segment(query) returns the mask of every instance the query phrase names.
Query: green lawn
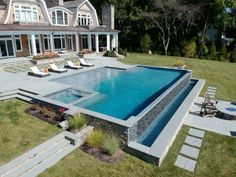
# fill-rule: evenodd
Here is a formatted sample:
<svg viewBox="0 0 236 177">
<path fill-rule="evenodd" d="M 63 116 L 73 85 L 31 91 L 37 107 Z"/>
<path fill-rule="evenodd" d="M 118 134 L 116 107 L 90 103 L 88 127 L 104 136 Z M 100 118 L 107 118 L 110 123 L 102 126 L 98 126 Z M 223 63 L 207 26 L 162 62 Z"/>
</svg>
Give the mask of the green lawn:
<svg viewBox="0 0 236 177">
<path fill-rule="evenodd" d="M 187 68 L 193 70 L 193 77 L 198 78 L 205 79 L 206 83 L 204 88 L 201 94 L 203 95 L 205 92 L 208 86 L 211 85 L 215 86 L 218 88 L 216 98 L 226 100 L 232 101 L 236 101 L 236 63 L 231 63 L 215 61 L 196 59 L 185 58 L 179 57 L 174 57 L 155 55 L 148 55 L 144 54 L 130 53 L 127 58 L 123 60 L 124 63 L 133 64 L 142 64 L 149 65 L 164 66 L 168 66 L 172 67 L 178 60 L 182 60 L 187 66 Z"/>
<path fill-rule="evenodd" d="M 174 163 L 179 153 L 187 133 L 190 127 L 184 126 L 179 133 L 175 141 L 163 163 L 160 167 L 147 163 L 137 158 L 127 154 L 119 162 L 112 164 L 108 164 L 100 161 L 78 149 L 73 152 L 60 161 L 60 162 L 39 176 L 42 177 L 110 177 L 177 177 L 189 177 L 193 176 L 202 177 L 231 177 L 236 176 L 236 148 L 236 139 L 208 132 L 206 133 L 197 164 L 196 168 L 195 173 L 188 172 L 174 166 Z"/>
<path fill-rule="evenodd" d="M 24 112 L 29 106 L 30 108 L 30 104 L 14 99 L 0 102 L 0 165 L 1 165 L 18 156 L 30 149 L 52 137 L 61 131 L 60 129 L 36 118 L 29 115 Z"/>
</svg>

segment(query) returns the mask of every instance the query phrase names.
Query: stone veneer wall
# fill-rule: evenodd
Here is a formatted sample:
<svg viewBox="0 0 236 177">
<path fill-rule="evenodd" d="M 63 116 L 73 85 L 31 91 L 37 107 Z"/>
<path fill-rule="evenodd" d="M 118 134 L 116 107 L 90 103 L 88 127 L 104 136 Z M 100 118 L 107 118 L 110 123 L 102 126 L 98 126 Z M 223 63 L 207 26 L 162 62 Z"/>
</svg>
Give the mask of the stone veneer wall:
<svg viewBox="0 0 236 177">
<path fill-rule="evenodd" d="M 106 4 L 102 6 L 102 25 L 105 26 L 110 29 L 114 29 L 115 22 L 114 15 L 115 17 L 115 12 L 114 5 L 110 4 Z"/>
<path fill-rule="evenodd" d="M 148 127 L 153 121 L 162 111 L 167 104 L 183 89 L 190 81 L 191 74 L 189 73 L 177 86 L 162 99 L 149 111 L 136 123 L 131 127 L 130 127 L 128 135 L 128 140 L 129 142 L 134 141 L 136 141 L 138 137 L 142 136 L 141 135 Z"/>
</svg>

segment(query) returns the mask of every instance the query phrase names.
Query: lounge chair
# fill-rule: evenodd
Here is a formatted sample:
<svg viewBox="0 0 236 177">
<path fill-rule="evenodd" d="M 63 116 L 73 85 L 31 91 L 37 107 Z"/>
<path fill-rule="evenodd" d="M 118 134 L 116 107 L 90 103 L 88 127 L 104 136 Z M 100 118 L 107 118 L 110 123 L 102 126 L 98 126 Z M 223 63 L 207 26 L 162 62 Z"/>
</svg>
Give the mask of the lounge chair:
<svg viewBox="0 0 236 177">
<path fill-rule="evenodd" d="M 28 72 L 28 75 L 32 76 L 41 77 L 42 78 L 43 77 L 50 76 L 50 73 L 46 73 L 38 70 L 40 69 L 37 68 L 37 66 L 33 66 L 32 68 L 31 66 L 31 70 L 32 71 Z"/>
<path fill-rule="evenodd" d="M 82 66 L 91 67 L 95 65 L 91 63 L 85 61 L 84 58 L 80 58 L 82 59 L 79 59 Z"/>
<path fill-rule="evenodd" d="M 67 65 L 65 67 L 72 69 L 82 69 L 83 67 L 82 66 L 78 66 L 71 62 L 72 61 L 67 61 Z"/>
<path fill-rule="evenodd" d="M 68 71 L 68 70 L 63 68 L 59 68 L 55 65 L 57 64 L 51 64 L 50 63 L 49 68 L 50 66 L 49 71 L 59 73 L 64 73 Z"/>
</svg>

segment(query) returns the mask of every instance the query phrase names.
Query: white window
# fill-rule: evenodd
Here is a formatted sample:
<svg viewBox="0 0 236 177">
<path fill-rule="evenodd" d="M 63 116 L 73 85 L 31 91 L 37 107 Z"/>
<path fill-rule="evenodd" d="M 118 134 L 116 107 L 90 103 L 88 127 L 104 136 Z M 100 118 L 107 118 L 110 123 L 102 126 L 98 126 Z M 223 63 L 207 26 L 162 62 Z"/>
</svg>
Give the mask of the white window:
<svg viewBox="0 0 236 177">
<path fill-rule="evenodd" d="M 16 35 L 14 36 L 15 40 L 15 45 L 16 51 L 22 51 L 22 44 L 21 39 L 21 35 Z"/>
<path fill-rule="evenodd" d="M 65 35 L 54 35 L 54 48 L 57 49 L 65 49 L 66 47 L 66 43 L 65 45 L 66 40 L 65 39 Z"/>
<path fill-rule="evenodd" d="M 63 25 L 67 26 L 69 25 L 68 20 L 68 13 L 65 12 L 61 10 L 55 10 L 51 12 L 52 19 L 52 23 L 56 25 Z"/>
<path fill-rule="evenodd" d="M 88 26 L 93 25 L 93 22 L 90 14 L 78 14 L 78 25 L 81 26 Z"/>
<path fill-rule="evenodd" d="M 51 50 L 51 40 L 50 35 L 44 35 L 43 39 L 44 37 L 43 41 L 44 45 L 44 51 L 48 51 Z"/>
<path fill-rule="evenodd" d="M 15 6 L 15 12 L 14 17 L 15 15 L 15 21 L 22 22 L 37 22 L 38 20 L 38 16 L 37 9 L 36 7 L 24 6 Z"/>
</svg>

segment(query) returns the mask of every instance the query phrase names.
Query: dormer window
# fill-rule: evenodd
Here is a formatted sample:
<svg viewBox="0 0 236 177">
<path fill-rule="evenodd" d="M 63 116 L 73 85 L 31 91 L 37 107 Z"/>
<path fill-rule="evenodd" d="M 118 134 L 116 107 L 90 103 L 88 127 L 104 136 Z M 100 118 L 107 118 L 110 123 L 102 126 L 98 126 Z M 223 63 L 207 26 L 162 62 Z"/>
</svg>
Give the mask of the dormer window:
<svg viewBox="0 0 236 177">
<path fill-rule="evenodd" d="M 15 6 L 15 11 L 14 18 L 15 16 L 15 21 L 20 22 L 37 22 L 38 20 L 38 16 L 37 9 L 36 7 L 24 6 Z"/>
<path fill-rule="evenodd" d="M 68 13 L 65 12 L 61 10 L 56 10 L 51 12 L 52 19 L 52 23 L 56 25 L 69 25 L 68 20 Z"/>
<path fill-rule="evenodd" d="M 88 26 L 93 25 L 93 22 L 90 14 L 78 14 L 78 25 L 81 26 Z"/>
</svg>

